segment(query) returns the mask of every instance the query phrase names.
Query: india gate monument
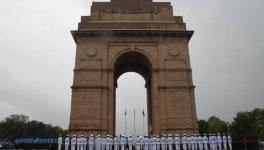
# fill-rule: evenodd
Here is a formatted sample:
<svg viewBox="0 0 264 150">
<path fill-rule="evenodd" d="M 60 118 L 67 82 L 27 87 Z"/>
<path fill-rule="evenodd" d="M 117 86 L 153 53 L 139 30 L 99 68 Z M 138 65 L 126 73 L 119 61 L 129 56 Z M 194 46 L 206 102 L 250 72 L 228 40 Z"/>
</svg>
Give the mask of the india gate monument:
<svg viewBox="0 0 264 150">
<path fill-rule="evenodd" d="M 82 16 L 77 31 L 71 31 L 76 44 L 76 56 L 72 89 L 72 94 L 71 109 L 69 131 L 73 133 L 98 134 L 108 134 L 115 135 L 116 97 L 117 80 L 123 73 L 130 72 L 135 72 L 140 74 L 146 80 L 148 116 L 148 134 L 172 134 L 176 133 L 181 134 L 185 133 L 189 134 L 198 132 L 196 109 L 194 91 L 195 86 L 193 85 L 188 44 L 194 32 L 187 30 L 182 17 L 173 15 L 173 8 L 170 2 L 152 2 L 152 0 L 111 0 L 111 2 L 93 2 L 90 16 Z"/>
</svg>

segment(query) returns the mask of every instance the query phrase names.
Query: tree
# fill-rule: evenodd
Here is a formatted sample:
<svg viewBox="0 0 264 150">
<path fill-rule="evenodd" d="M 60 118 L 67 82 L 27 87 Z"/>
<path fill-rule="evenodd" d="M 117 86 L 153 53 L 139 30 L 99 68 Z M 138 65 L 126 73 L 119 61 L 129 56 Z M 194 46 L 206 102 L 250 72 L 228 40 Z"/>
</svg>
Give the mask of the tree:
<svg viewBox="0 0 264 150">
<path fill-rule="evenodd" d="M 228 123 L 224 121 L 223 122 L 220 118 L 213 116 L 209 118 L 208 121 L 209 129 L 208 127 L 208 132 L 213 134 L 216 133 L 227 133 L 228 131 Z"/>
<path fill-rule="evenodd" d="M 264 139 L 264 109 L 258 109 L 258 108 L 254 110 L 249 112 L 247 111 L 242 112 L 238 112 L 231 125 L 231 134 L 237 137 L 257 137 L 261 139 Z"/>
<path fill-rule="evenodd" d="M 204 120 L 199 120 L 198 123 L 199 132 L 201 135 L 204 134 L 208 134 L 208 132 L 209 126 L 208 121 Z"/>
<path fill-rule="evenodd" d="M 29 118 L 28 116 L 22 115 L 11 115 L 4 120 L 0 122 L 0 138 L 14 139 L 14 138 L 24 134 L 24 127 L 27 122 L 28 122 Z"/>
<path fill-rule="evenodd" d="M 55 126 L 41 122 L 35 120 L 29 121 L 29 117 L 24 115 L 12 115 L 0 122 L 0 138 L 5 139 L 14 140 L 15 138 L 30 137 L 55 137 L 61 134 L 65 135 L 67 133 L 61 127 Z"/>
</svg>

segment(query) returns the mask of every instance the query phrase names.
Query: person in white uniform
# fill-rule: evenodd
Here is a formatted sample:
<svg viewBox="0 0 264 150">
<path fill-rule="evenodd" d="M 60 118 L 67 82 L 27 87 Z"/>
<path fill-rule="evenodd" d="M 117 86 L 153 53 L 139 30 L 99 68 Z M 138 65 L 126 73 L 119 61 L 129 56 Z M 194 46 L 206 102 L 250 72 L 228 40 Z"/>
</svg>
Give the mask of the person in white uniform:
<svg viewBox="0 0 264 150">
<path fill-rule="evenodd" d="M 174 137 L 175 150 L 180 150 L 181 139 L 179 135 L 177 134 L 175 134 Z"/>
<path fill-rule="evenodd" d="M 121 150 L 125 150 L 125 146 L 127 143 L 127 138 L 126 140 L 125 136 L 121 136 L 120 143 L 121 146 Z"/>
<path fill-rule="evenodd" d="M 227 150 L 227 137 L 224 133 L 222 137 L 223 141 L 223 144 L 224 150 Z"/>
<path fill-rule="evenodd" d="M 222 142 L 223 144 L 222 138 L 219 132 L 217 138 L 218 145 L 218 149 L 221 150 L 222 150 Z"/>
<path fill-rule="evenodd" d="M 65 139 L 65 150 L 68 150 L 69 149 L 70 139 L 69 135 L 67 135 Z"/>
<path fill-rule="evenodd" d="M 112 146 L 111 142 L 111 138 L 110 135 L 107 135 L 105 140 L 106 142 L 106 150 L 110 150 L 111 145 Z"/>
<path fill-rule="evenodd" d="M 87 150 L 87 147 L 88 141 L 86 136 L 84 136 L 83 139 L 83 150 Z"/>
<path fill-rule="evenodd" d="M 105 150 L 106 146 L 106 137 L 103 135 L 101 138 L 101 150 Z"/>
<path fill-rule="evenodd" d="M 168 150 L 172 150 L 173 148 L 173 138 L 171 134 L 168 134 L 167 140 L 168 146 Z"/>
<path fill-rule="evenodd" d="M 161 150 L 160 149 L 161 144 L 160 137 L 158 134 L 156 138 L 157 144 L 157 150 Z"/>
<path fill-rule="evenodd" d="M 150 139 L 151 143 L 151 150 L 157 150 L 157 136 L 154 134 L 152 138 Z"/>
<path fill-rule="evenodd" d="M 181 141 L 183 149 L 183 150 L 187 150 L 187 142 L 188 142 L 187 138 L 185 134 L 184 133 L 181 139 L 183 141 Z"/>
<path fill-rule="evenodd" d="M 128 137 L 128 149 L 131 150 L 132 150 L 133 146 L 133 139 L 131 135 Z"/>
<path fill-rule="evenodd" d="M 163 136 L 162 134 L 161 139 L 161 150 L 166 150 L 166 146 L 167 140 L 164 134 Z"/>
<path fill-rule="evenodd" d="M 194 135 L 191 135 L 191 139 L 189 140 L 191 140 L 191 144 L 192 150 L 195 150 L 195 139 Z"/>
<path fill-rule="evenodd" d="M 203 142 L 204 150 L 208 150 L 208 138 L 206 134 L 204 134 L 203 137 Z"/>
<path fill-rule="evenodd" d="M 203 137 L 202 136 L 198 134 L 198 138 L 197 136 L 199 150 L 203 150 Z"/>
<path fill-rule="evenodd" d="M 139 135 L 136 139 L 136 150 L 140 150 L 141 148 L 141 143 Z"/>
<path fill-rule="evenodd" d="M 99 135 L 97 135 L 95 139 L 95 149 L 97 150 L 101 150 L 101 136 Z"/>
<path fill-rule="evenodd" d="M 194 134 L 194 146 L 195 150 L 198 150 L 198 135 Z"/>
<path fill-rule="evenodd" d="M 218 141 L 217 134 L 214 134 L 214 149 L 217 150 L 218 145 Z"/>
<path fill-rule="evenodd" d="M 93 135 L 90 135 L 88 142 L 89 148 L 89 150 L 94 150 L 94 146 L 95 140 Z"/>
<path fill-rule="evenodd" d="M 214 150 L 213 147 L 213 139 L 212 134 L 209 134 L 209 144 L 210 150 Z"/>
<path fill-rule="evenodd" d="M 139 139 L 140 143 L 140 149 L 144 150 L 142 149 L 144 149 L 144 137 L 141 137 L 140 135 Z"/>
<path fill-rule="evenodd" d="M 229 149 L 230 150 L 232 150 L 232 139 L 230 134 L 228 132 L 227 137 L 227 138 Z"/>
<path fill-rule="evenodd" d="M 61 150 L 62 145 L 63 141 L 62 137 L 63 136 L 59 135 L 58 140 L 58 150 Z"/>
<path fill-rule="evenodd" d="M 148 150 L 149 148 L 149 144 L 150 144 L 148 136 L 146 136 L 148 135 L 144 136 L 143 141 L 143 148 L 144 150 Z"/>
<path fill-rule="evenodd" d="M 71 139 L 71 150 L 75 150 L 77 140 L 75 135 L 73 135 L 73 137 Z"/>
<path fill-rule="evenodd" d="M 116 136 L 115 136 L 113 141 L 114 143 L 114 150 L 119 150 L 119 138 Z"/>
<path fill-rule="evenodd" d="M 192 140 L 191 135 L 188 135 L 187 138 L 188 150 L 192 150 Z"/>
<path fill-rule="evenodd" d="M 82 135 L 78 137 L 77 138 L 77 150 L 83 150 L 81 149 L 82 147 L 82 142 L 83 138 L 82 140 L 83 135 Z"/>
</svg>

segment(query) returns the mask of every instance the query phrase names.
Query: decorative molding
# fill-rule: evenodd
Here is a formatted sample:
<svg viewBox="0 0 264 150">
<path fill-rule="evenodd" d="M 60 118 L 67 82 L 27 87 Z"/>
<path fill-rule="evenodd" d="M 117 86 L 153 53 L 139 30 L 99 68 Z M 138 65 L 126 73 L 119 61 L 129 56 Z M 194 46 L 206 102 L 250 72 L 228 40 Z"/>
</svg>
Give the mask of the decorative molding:
<svg viewBox="0 0 264 150">
<path fill-rule="evenodd" d="M 97 55 L 97 51 L 99 50 L 95 49 L 87 49 L 89 50 L 85 50 L 85 53 L 87 57 L 93 57 Z"/>
<path fill-rule="evenodd" d="M 169 51 L 168 49 L 168 54 L 173 57 L 177 57 L 181 54 L 181 50 L 179 49 L 170 49 Z"/>
<path fill-rule="evenodd" d="M 160 41 L 161 38 L 167 38 L 172 39 L 181 38 L 185 38 L 188 40 L 190 40 L 194 32 L 192 31 L 186 31 L 166 30 L 78 30 L 76 31 L 71 31 L 73 37 L 75 41 L 75 42 L 80 38 L 89 38 L 94 39 L 104 37 L 104 38 L 109 37 L 117 39 L 120 38 L 124 41 L 127 38 L 139 38 L 142 40 L 141 38 L 154 39 Z"/>
</svg>

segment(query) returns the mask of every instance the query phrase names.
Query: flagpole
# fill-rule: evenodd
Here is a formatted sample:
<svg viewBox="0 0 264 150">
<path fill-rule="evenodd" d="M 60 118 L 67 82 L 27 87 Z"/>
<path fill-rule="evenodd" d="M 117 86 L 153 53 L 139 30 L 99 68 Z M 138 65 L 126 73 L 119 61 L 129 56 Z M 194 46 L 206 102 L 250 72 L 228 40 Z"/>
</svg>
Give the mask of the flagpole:
<svg viewBox="0 0 264 150">
<path fill-rule="evenodd" d="M 125 134 L 127 137 L 127 128 L 126 121 L 126 117 L 127 113 L 125 108 Z"/>
<path fill-rule="evenodd" d="M 136 136 L 136 126 L 135 128 L 136 123 L 135 118 L 136 118 L 135 109 L 134 107 L 134 136 Z"/>
<path fill-rule="evenodd" d="M 145 129 L 144 116 L 145 118 L 144 108 L 143 110 L 143 114 L 142 112 L 143 120 L 143 130 L 142 128 L 143 137 L 145 135 L 145 131 L 144 133 Z"/>
</svg>

